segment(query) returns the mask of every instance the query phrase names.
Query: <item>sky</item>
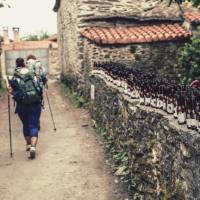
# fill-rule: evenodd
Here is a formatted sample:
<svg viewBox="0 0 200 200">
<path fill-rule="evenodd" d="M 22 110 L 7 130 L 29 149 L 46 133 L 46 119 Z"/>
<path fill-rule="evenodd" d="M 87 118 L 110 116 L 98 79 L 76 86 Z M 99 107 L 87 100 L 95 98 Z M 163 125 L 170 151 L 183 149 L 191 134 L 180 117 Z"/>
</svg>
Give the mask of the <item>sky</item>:
<svg viewBox="0 0 200 200">
<path fill-rule="evenodd" d="M 56 13 L 52 10 L 55 3 L 55 0 L 7 0 L 7 1 L 11 7 L 12 8 L 0 8 L 0 29 L 1 29 L 1 31 L 4 26 L 9 27 L 9 34 L 10 38 L 13 38 L 12 29 L 12 27 L 20 27 L 20 36 L 26 36 L 26 35 L 38 33 L 42 31 L 46 31 L 50 34 L 53 34 L 57 32 L 57 20 Z"/>
</svg>

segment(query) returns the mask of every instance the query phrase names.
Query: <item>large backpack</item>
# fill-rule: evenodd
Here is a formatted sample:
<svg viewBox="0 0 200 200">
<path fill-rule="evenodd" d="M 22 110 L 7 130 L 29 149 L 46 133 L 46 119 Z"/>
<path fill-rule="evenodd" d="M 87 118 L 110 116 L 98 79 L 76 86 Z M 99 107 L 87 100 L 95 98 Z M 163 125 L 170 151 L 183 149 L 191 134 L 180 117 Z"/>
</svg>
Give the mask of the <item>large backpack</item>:
<svg viewBox="0 0 200 200">
<path fill-rule="evenodd" d="M 12 88 L 13 88 L 13 98 L 16 102 L 20 102 L 24 104 L 31 104 L 38 103 L 42 101 L 43 85 L 41 79 L 41 77 L 37 75 L 33 72 L 30 72 L 28 69 L 26 73 L 20 73 L 20 69 L 19 71 L 16 71 L 10 83 Z"/>
<path fill-rule="evenodd" d="M 44 67 L 40 61 L 38 60 L 31 59 L 26 62 L 27 68 L 31 71 L 32 71 L 38 75 L 42 76 L 46 76 L 46 71 Z"/>
<path fill-rule="evenodd" d="M 26 65 L 29 70 L 30 71 L 34 73 L 41 78 L 41 79 L 43 83 L 43 85 L 46 85 L 47 81 L 46 74 L 47 76 L 46 71 L 46 69 L 45 68 L 39 60 L 38 60 L 31 59 L 27 61 L 26 64 Z"/>
</svg>

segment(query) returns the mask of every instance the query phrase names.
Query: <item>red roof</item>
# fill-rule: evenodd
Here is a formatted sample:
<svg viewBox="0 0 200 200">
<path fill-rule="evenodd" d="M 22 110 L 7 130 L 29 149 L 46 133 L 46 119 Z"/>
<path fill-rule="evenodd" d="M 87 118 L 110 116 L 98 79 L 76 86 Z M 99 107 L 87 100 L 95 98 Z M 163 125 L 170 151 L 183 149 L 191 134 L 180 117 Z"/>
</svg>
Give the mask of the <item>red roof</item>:
<svg viewBox="0 0 200 200">
<path fill-rule="evenodd" d="M 58 38 L 57 34 L 55 34 L 51 36 L 47 39 L 48 41 L 57 42 L 57 36 Z"/>
<path fill-rule="evenodd" d="M 200 13 L 198 12 L 185 12 L 184 14 L 185 20 L 189 22 L 200 23 Z"/>
<path fill-rule="evenodd" d="M 85 37 L 99 44 L 121 44 L 142 43 L 146 43 L 162 41 L 169 41 L 173 40 L 184 39 L 189 37 L 193 34 L 192 33 L 181 26 L 182 25 L 176 24 L 163 24 L 159 25 L 150 25 L 130 27 L 122 27 L 102 28 L 98 27 L 88 28 L 82 31 L 81 34 Z"/>
</svg>

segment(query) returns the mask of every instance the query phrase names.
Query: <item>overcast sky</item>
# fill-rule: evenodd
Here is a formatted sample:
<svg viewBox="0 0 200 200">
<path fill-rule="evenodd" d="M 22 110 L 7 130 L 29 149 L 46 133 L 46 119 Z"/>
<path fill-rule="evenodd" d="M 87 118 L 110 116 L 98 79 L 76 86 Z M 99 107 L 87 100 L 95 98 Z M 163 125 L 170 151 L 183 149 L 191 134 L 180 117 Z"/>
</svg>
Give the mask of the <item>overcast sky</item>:
<svg viewBox="0 0 200 200">
<path fill-rule="evenodd" d="M 0 28 L 2 29 L 3 26 L 8 26 L 10 30 L 10 38 L 12 38 L 12 30 L 11 32 L 12 27 L 20 27 L 20 32 L 21 36 L 26 36 L 24 35 L 36 33 L 40 31 L 47 31 L 52 34 L 57 32 L 57 26 L 56 21 L 57 23 L 56 15 L 57 14 L 52 11 L 55 1 L 56 0 L 8 0 L 9 4 L 10 4 L 11 8 L 1 8 L 0 11 Z"/>
</svg>

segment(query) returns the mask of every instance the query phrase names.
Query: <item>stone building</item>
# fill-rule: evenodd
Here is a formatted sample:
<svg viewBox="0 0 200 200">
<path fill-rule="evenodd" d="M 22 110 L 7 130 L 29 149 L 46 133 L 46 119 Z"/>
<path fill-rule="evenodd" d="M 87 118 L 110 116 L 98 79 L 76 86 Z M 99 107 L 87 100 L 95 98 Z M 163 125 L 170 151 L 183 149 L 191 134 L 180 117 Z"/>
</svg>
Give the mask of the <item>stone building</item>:
<svg viewBox="0 0 200 200">
<path fill-rule="evenodd" d="M 60 66 L 58 60 L 58 52 L 57 35 L 55 35 L 51 37 L 47 40 L 41 41 L 21 41 L 20 38 L 19 32 L 19 28 L 13 28 L 13 32 L 14 38 L 13 40 L 10 40 L 8 33 L 8 28 L 4 26 L 3 33 L 3 37 L 4 41 L 2 44 L 1 64 L 2 64 L 1 72 L 3 76 L 6 75 L 12 75 L 15 68 L 15 61 L 17 57 L 23 57 L 25 60 L 28 55 L 32 54 L 36 56 L 42 63 L 46 68 L 47 71 L 50 76 L 56 76 L 60 75 Z"/>
<path fill-rule="evenodd" d="M 169 116 L 161 111 L 139 105 L 137 101 L 133 101 L 128 98 L 114 86 L 104 79 L 99 76 L 95 75 L 90 76 L 94 62 L 113 61 L 127 64 L 133 67 L 138 67 L 149 70 L 152 69 L 158 73 L 166 72 L 174 76 L 176 69 L 173 68 L 179 50 L 192 35 L 192 25 L 200 22 L 200 13 L 189 13 L 182 15 L 177 5 L 167 6 L 164 1 L 150 0 L 119 0 L 73 0 L 69 1 L 63 0 L 56 0 L 54 11 L 58 12 L 58 39 L 60 63 L 62 67 L 62 73 L 64 81 L 71 87 L 80 91 L 86 96 L 91 92 L 90 109 L 91 115 L 95 122 L 96 127 L 100 130 L 104 130 L 103 134 L 119 151 L 123 153 L 123 158 L 127 159 L 131 185 L 134 199 L 155 200 L 175 199 L 178 200 L 188 200 L 199 199 L 200 193 L 199 185 L 200 183 L 200 136 L 197 132 L 190 130 L 185 126 L 179 126 L 174 120 L 173 116 Z M 122 174 L 128 172 L 123 170 Z"/>
<path fill-rule="evenodd" d="M 86 68 L 90 68 L 94 61 L 108 61 L 112 60 L 127 63 L 134 67 L 142 67 L 146 69 L 153 69 L 159 72 L 163 72 L 176 77 L 177 70 L 173 67 L 176 61 L 179 50 L 190 37 L 192 33 L 182 25 L 185 18 L 192 22 L 200 22 L 200 16 L 198 12 L 193 16 L 187 13 L 186 16 L 182 16 L 179 8 L 176 3 L 169 7 L 163 2 L 153 0 L 149 1 L 144 0 L 140 1 L 130 1 L 126 0 L 120 1 L 100 1 L 88 0 L 70 1 L 57 0 L 53 11 L 58 11 L 58 37 L 60 60 L 63 75 L 68 76 L 70 80 L 78 80 L 81 86 L 85 79 L 82 75 L 85 75 Z"/>
<path fill-rule="evenodd" d="M 58 47 L 57 38 L 57 34 L 56 34 L 52 35 L 52 36 L 48 38 L 48 42 L 49 41 L 52 43 L 49 46 L 49 63 L 50 65 L 49 70 L 49 74 L 52 76 L 60 76 L 61 70 L 60 64 L 59 62 Z"/>
</svg>

